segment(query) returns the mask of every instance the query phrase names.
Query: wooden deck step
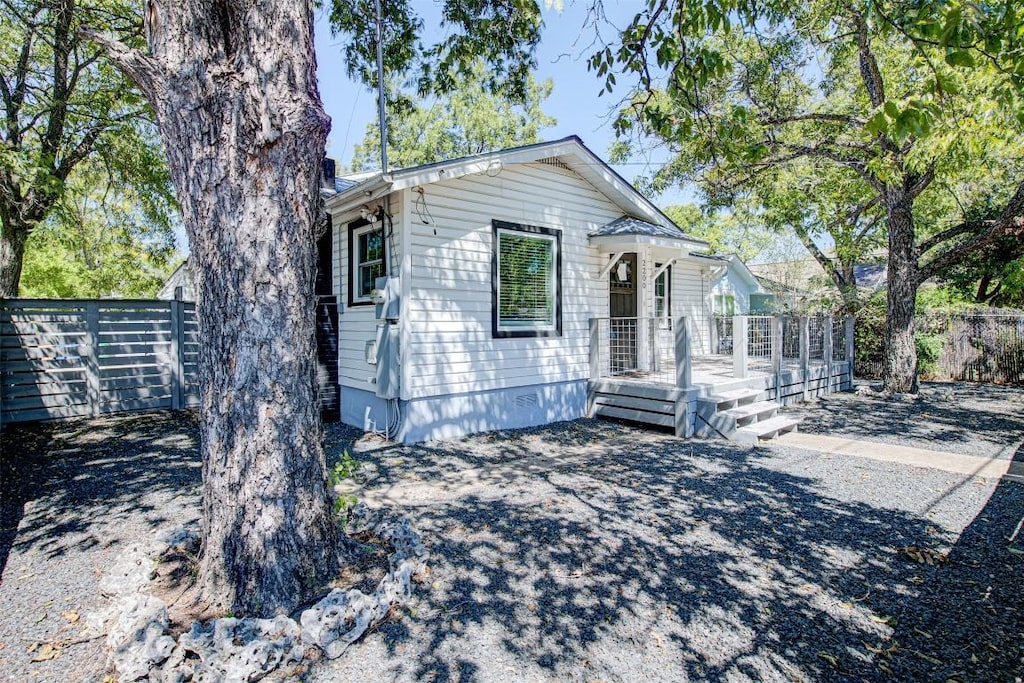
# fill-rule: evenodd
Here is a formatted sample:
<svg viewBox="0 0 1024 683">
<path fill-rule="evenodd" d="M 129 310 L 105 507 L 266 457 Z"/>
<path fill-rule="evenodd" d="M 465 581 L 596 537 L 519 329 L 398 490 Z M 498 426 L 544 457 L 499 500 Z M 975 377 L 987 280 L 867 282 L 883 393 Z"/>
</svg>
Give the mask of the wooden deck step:
<svg viewBox="0 0 1024 683">
<path fill-rule="evenodd" d="M 745 426 L 752 422 L 763 421 L 774 416 L 780 407 L 775 401 L 760 401 L 746 404 L 720 412 L 722 414 L 732 418 L 737 426 Z"/>
<path fill-rule="evenodd" d="M 753 403 L 764 393 L 756 389 L 744 388 L 718 393 L 701 400 L 715 403 L 717 410 L 722 411 Z"/>
<path fill-rule="evenodd" d="M 756 422 L 748 426 L 737 429 L 732 436 L 733 441 L 747 445 L 756 445 L 762 440 L 771 439 L 780 434 L 796 430 L 801 420 L 786 416 L 777 416 L 766 420 Z"/>
</svg>

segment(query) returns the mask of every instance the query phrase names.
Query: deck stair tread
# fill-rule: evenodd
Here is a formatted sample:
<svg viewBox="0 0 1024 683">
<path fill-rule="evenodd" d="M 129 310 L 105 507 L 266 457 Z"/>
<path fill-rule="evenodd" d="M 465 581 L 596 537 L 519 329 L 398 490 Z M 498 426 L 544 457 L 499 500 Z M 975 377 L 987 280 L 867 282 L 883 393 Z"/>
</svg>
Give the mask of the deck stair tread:
<svg viewBox="0 0 1024 683">
<path fill-rule="evenodd" d="M 756 416 L 759 418 L 767 413 L 773 413 L 781 408 L 779 404 L 773 401 L 760 401 L 758 402 L 745 404 L 726 410 L 719 412 L 722 414 L 731 417 L 737 421 Z"/>
<path fill-rule="evenodd" d="M 748 441 L 753 439 L 754 441 L 773 437 L 783 432 L 795 430 L 800 423 L 799 419 L 787 416 L 777 416 L 763 421 L 759 421 L 736 430 L 736 436 Z"/>
<path fill-rule="evenodd" d="M 749 388 L 738 389 L 720 392 L 707 397 L 702 397 L 698 399 L 698 403 L 704 406 L 707 411 L 723 411 L 758 402 L 765 393 L 761 390 Z"/>
<path fill-rule="evenodd" d="M 716 393 L 706 398 L 717 403 L 732 402 L 743 402 L 749 400 L 755 399 L 763 393 L 758 389 L 743 388 Z"/>
</svg>

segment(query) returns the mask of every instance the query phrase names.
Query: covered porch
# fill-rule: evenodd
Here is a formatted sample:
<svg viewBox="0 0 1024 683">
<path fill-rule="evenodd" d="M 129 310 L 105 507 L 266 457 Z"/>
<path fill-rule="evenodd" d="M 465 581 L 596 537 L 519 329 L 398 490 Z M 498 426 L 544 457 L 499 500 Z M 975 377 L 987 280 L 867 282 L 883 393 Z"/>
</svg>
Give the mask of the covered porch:
<svg viewBox="0 0 1024 683">
<path fill-rule="evenodd" d="M 701 399 L 717 399 L 751 391 L 782 406 L 852 387 L 853 320 L 822 316 L 733 316 L 716 319 L 712 354 L 692 354 L 690 325 L 687 318 L 591 318 L 590 323 L 590 376 L 587 412 L 592 416 L 601 415 L 672 428 L 678 436 L 688 437 L 699 431 L 697 403 Z"/>
</svg>

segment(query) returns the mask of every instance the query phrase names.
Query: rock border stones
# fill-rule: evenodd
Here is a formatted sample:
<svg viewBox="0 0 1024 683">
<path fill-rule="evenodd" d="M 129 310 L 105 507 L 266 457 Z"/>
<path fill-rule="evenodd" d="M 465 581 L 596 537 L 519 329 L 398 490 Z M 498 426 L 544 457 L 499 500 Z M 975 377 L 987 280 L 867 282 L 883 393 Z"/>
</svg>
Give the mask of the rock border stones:
<svg viewBox="0 0 1024 683">
<path fill-rule="evenodd" d="M 411 598 L 413 577 L 425 572 L 428 553 L 419 534 L 406 519 L 393 519 L 360 503 L 351 510 L 346 531 L 350 535 L 370 533 L 391 545 L 388 572 L 371 595 L 358 590 L 335 589 L 300 615 L 298 622 L 286 616 L 265 619 L 224 617 L 205 624 L 196 623 L 176 640 L 167 633 L 169 621 L 165 603 L 145 592 L 156 560 L 167 547 L 194 554 L 199 548 L 197 535 L 177 528 L 157 535 L 156 542 L 129 546 L 100 584 L 100 591 L 111 600 L 105 609 L 87 617 L 87 628 L 97 635 L 107 633 L 108 663 L 117 673 L 118 682 L 145 680 L 162 683 L 256 681 L 281 668 L 300 665 L 314 647 L 331 660 L 342 655 L 348 646 L 388 615 L 392 608 Z"/>
</svg>

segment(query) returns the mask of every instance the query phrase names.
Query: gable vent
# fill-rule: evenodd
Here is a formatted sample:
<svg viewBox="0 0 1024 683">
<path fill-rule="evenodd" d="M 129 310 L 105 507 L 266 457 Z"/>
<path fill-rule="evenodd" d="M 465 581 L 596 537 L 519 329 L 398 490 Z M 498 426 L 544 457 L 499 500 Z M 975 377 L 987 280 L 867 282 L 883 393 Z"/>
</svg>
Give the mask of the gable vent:
<svg viewBox="0 0 1024 683">
<path fill-rule="evenodd" d="M 556 167 L 556 168 L 575 173 L 564 161 L 557 157 L 549 157 L 547 158 L 543 158 L 538 160 L 538 162 L 544 164 Z"/>
</svg>

